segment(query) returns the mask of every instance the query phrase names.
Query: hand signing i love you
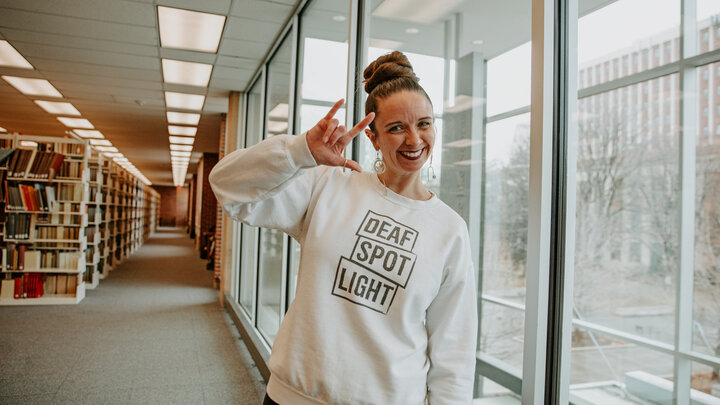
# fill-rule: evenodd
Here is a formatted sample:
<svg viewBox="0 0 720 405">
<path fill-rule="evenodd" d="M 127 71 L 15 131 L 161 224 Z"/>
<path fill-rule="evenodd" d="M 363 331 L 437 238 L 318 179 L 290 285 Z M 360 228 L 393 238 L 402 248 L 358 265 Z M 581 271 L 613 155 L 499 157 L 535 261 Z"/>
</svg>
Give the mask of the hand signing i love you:
<svg viewBox="0 0 720 405">
<path fill-rule="evenodd" d="M 307 144 L 317 164 L 321 165 L 346 167 L 359 172 L 362 171 L 361 166 L 353 160 L 347 159 L 342 155 L 345 148 L 365 127 L 371 123 L 375 116 L 375 113 L 370 113 L 361 121 L 348 131 L 345 126 L 339 124 L 339 120 L 333 117 L 344 103 L 344 98 L 334 104 L 325 117 L 320 120 L 314 127 L 307 132 Z"/>
</svg>

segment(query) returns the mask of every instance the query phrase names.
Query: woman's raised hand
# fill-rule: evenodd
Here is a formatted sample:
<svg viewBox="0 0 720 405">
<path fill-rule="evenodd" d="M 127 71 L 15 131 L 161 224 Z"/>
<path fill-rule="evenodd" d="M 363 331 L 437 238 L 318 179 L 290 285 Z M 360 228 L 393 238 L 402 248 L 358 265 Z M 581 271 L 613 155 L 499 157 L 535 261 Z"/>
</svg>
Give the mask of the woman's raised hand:
<svg viewBox="0 0 720 405">
<path fill-rule="evenodd" d="M 361 166 L 356 162 L 346 158 L 342 155 L 345 148 L 352 140 L 358 134 L 374 119 L 375 113 L 369 114 L 349 131 L 343 125 L 339 125 L 339 121 L 334 116 L 343 104 L 345 99 L 341 99 L 335 103 L 323 119 L 322 119 L 311 129 L 307 133 L 307 144 L 315 160 L 319 165 L 338 166 L 346 167 L 359 172 L 362 171 Z"/>
</svg>

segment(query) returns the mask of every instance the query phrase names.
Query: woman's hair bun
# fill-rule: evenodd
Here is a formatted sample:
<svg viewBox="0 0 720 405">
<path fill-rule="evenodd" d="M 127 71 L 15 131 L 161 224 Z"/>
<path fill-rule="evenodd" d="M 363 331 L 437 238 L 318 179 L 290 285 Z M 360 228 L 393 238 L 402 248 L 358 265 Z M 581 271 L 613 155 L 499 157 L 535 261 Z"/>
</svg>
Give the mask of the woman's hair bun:
<svg viewBox="0 0 720 405">
<path fill-rule="evenodd" d="M 417 83 L 418 79 L 413 70 L 412 66 L 407 58 L 402 52 L 395 51 L 388 54 L 381 56 L 367 66 L 363 73 L 365 87 L 365 91 L 369 94 L 379 85 L 383 83 L 397 78 L 404 77 L 410 78 Z"/>
</svg>

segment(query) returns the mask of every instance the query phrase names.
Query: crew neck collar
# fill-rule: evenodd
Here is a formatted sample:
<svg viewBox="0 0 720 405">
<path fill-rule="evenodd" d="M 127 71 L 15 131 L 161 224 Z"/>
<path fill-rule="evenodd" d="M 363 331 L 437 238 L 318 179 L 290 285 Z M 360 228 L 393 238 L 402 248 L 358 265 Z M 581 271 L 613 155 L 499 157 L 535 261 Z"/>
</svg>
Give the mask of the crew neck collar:
<svg viewBox="0 0 720 405">
<path fill-rule="evenodd" d="M 399 194 L 387 187 L 381 182 L 376 173 L 372 172 L 366 172 L 368 179 L 375 190 L 377 192 L 386 199 L 394 203 L 414 209 L 424 209 L 432 207 L 438 204 L 440 201 L 436 194 L 431 192 L 433 196 L 427 200 L 415 200 Z"/>
</svg>

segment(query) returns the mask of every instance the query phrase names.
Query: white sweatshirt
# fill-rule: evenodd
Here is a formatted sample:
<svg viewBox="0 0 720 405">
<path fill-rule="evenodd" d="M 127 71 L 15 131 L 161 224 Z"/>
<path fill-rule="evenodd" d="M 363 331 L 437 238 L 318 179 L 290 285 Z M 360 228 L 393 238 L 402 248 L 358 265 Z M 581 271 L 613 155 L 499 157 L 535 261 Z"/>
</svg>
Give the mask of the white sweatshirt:
<svg viewBox="0 0 720 405">
<path fill-rule="evenodd" d="M 302 246 L 296 294 L 274 341 L 269 366 L 271 374 L 267 389 L 270 397 L 281 405 L 326 404 L 423 404 L 427 398 L 430 404 L 471 404 L 477 334 L 476 287 L 467 229 L 463 219 L 436 197 L 424 202 L 408 199 L 384 187 L 374 173 L 358 173 L 316 164 L 303 136 L 280 135 L 270 138 L 248 149 L 235 151 L 221 160 L 210 173 L 210 182 L 219 202 L 230 216 L 250 225 L 282 230 L 297 240 Z"/>
</svg>

